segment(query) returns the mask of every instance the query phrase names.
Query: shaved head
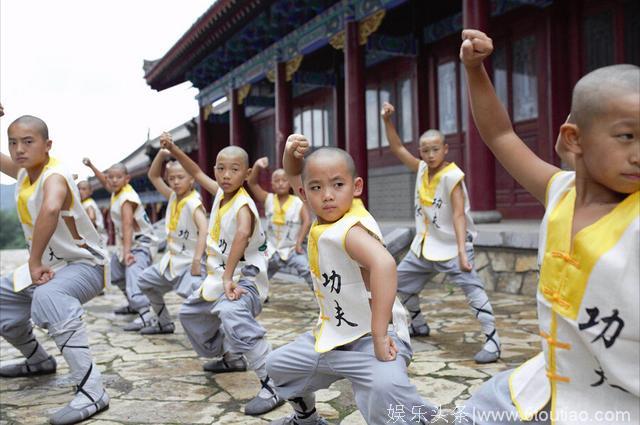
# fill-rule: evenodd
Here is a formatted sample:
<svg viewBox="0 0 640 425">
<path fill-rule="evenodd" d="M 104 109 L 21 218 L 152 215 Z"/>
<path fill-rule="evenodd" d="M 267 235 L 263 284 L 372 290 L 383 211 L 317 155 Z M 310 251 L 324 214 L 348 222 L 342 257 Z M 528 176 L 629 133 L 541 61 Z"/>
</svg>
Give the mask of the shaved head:
<svg viewBox="0 0 640 425">
<path fill-rule="evenodd" d="M 273 171 L 272 176 L 274 176 L 280 174 L 285 175 L 286 177 L 286 173 L 284 169 L 282 168 L 278 168 Z"/>
<path fill-rule="evenodd" d="M 249 165 L 249 157 L 247 152 L 243 148 L 236 146 L 228 146 L 219 151 L 217 158 L 222 156 L 241 159 L 241 161 L 248 169 Z"/>
<path fill-rule="evenodd" d="M 606 111 L 611 101 L 621 94 L 640 94 L 640 68 L 634 65 L 621 64 L 599 68 L 583 76 L 575 85 L 573 92 L 570 116 L 570 122 L 574 122 L 580 129 L 587 129 L 596 117 Z"/>
<path fill-rule="evenodd" d="M 172 160 L 172 161 L 167 162 L 166 167 L 167 170 L 184 170 L 184 168 L 180 162 L 176 160 Z"/>
<path fill-rule="evenodd" d="M 128 170 L 125 164 L 120 162 L 121 163 L 116 163 L 112 165 L 109 169 L 110 170 L 116 171 L 120 171 L 124 173 L 126 175 L 128 175 Z"/>
<path fill-rule="evenodd" d="M 345 165 L 349 173 L 355 179 L 357 176 L 356 168 L 353 159 L 349 153 L 341 149 L 333 147 L 321 147 L 314 151 L 305 158 L 301 176 L 303 182 L 305 182 L 307 177 L 307 170 L 308 164 L 314 161 L 327 158 L 338 161 L 342 161 Z"/>
<path fill-rule="evenodd" d="M 78 182 L 77 185 L 79 187 L 85 186 L 90 189 L 91 187 L 88 181 L 84 180 L 82 180 Z"/>
<path fill-rule="evenodd" d="M 16 125 L 21 125 L 29 127 L 33 129 L 42 136 L 45 141 L 49 140 L 49 136 L 48 127 L 45 122 L 41 119 L 37 117 L 29 115 L 23 115 L 12 122 L 9 127 Z"/>
<path fill-rule="evenodd" d="M 444 137 L 442 133 L 439 130 L 435 129 L 429 129 L 420 136 L 419 141 L 425 140 L 428 139 L 439 139 L 444 145 Z"/>
</svg>

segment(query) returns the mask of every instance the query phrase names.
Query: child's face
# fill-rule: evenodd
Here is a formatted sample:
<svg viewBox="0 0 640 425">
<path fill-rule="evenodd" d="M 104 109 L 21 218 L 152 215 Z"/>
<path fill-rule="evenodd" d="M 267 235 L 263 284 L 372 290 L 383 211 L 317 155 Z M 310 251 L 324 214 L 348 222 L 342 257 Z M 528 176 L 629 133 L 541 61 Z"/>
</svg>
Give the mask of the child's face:
<svg viewBox="0 0 640 425">
<path fill-rule="evenodd" d="M 107 174 L 107 179 L 112 191 L 118 192 L 129 183 L 130 177 L 124 170 L 118 169 L 110 169 Z"/>
<path fill-rule="evenodd" d="M 271 179 L 271 186 L 273 191 L 278 195 L 284 195 L 289 194 L 290 188 L 291 187 L 289 181 L 286 176 L 285 172 L 282 170 L 277 170 L 273 172 Z"/>
<path fill-rule="evenodd" d="M 21 167 L 28 169 L 36 168 L 45 164 L 48 159 L 48 153 L 51 147 L 52 142 L 44 138 L 38 131 L 27 124 L 23 123 L 14 123 L 8 127 L 9 150 L 12 160 Z"/>
<path fill-rule="evenodd" d="M 362 194 L 363 182 L 361 177 L 353 178 L 345 162 L 329 155 L 324 157 L 315 158 L 306 164 L 306 178 L 300 195 L 307 200 L 311 208 L 318 218 L 320 223 L 332 223 L 340 219 L 350 209 L 354 197 Z"/>
<path fill-rule="evenodd" d="M 92 194 L 91 188 L 89 184 L 84 183 L 78 185 L 78 189 L 81 196 L 81 200 L 83 200 L 83 201 L 91 196 Z"/>
<path fill-rule="evenodd" d="M 173 164 L 167 171 L 167 178 L 170 188 L 177 194 L 175 195 L 181 196 L 191 191 L 193 186 L 194 180 L 181 166 Z"/>
<path fill-rule="evenodd" d="M 233 155 L 219 154 L 216 160 L 214 172 L 216 180 L 219 185 L 226 195 L 233 193 L 239 189 L 248 175 L 250 171 L 246 164 L 241 157 Z"/>
<path fill-rule="evenodd" d="M 426 162 L 430 169 L 437 169 L 443 164 L 445 157 L 448 152 L 448 147 L 439 137 L 431 137 L 429 138 L 424 138 L 419 140 L 419 150 L 421 159 Z"/>
<path fill-rule="evenodd" d="M 640 103 L 638 99 L 638 93 L 617 93 L 611 99 L 605 110 L 595 118 L 589 128 L 579 130 L 579 155 L 589 176 L 602 185 L 618 193 L 628 194 L 640 190 Z"/>
</svg>

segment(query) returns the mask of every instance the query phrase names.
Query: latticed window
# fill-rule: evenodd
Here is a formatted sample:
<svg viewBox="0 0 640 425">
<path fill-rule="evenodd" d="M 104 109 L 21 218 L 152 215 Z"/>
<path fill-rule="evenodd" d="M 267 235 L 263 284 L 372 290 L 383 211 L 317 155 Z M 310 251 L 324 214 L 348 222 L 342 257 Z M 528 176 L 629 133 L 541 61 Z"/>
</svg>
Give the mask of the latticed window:
<svg viewBox="0 0 640 425">
<path fill-rule="evenodd" d="M 536 49 L 536 36 L 530 35 L 514 41 L 512 53 L 513 62 L 512 67 L 512 79 L 513 89 L 512 93 L 513 117 L 514 122 L 523 121 L 538 118 L 538 89 L 537 72 Z"/>
<path fill-rule="evenodd" d="M 402 77 L 398 79 L 388 79 L 369 83 L 365 92 L 366 108 L 367 149 L 375 149 L 389 145 L 386 135 L 385 129 L 380 114 L 381 109 L 384 102 L 389 102 L 394 105 L 396 111 L 392 118 L 395 126 L 402 141 L 406 143 L 412 142 L 414 137 L 413 132 L 413 97 L 412 80 L 408 77 Z"/>
</svg>

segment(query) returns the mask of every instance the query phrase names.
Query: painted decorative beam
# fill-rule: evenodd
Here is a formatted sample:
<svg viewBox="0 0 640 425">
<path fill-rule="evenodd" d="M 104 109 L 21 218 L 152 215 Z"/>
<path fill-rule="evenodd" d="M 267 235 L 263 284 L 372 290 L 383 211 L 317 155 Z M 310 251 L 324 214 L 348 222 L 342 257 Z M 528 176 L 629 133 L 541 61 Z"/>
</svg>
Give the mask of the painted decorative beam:
<svg viewBox="0 0 640 425">
<path fill-rule="evenodd" d="M 433 43 L 441 39 L 461 31 L 462 29 L 462 12 L 452 15 L 441 20 L 425 26 L 423 38 L 424 43 Z M 524 6 L 533 6 L 539 8 L 543 8 L 548 6 L 553 3 L 553 0 L 491 0 L 491 16 L 499 16 L 513 9 Z"/>
<path fill-rule="evenodd" d="M 390 36 L 376 33 L 369 36 L 367 43 L 367 54 L 372 53 L 382 53 L 394 56 L 417 56 L 417 45 L 416 40 L 412 34 L 400 37 Z"/>
<path fill-rule="evenodd" d="M 359 22 L 358 29 L 360 45 L 366 44 L 368 39 L 378 28 L 386 13 L 386 9 L 392 9 L 408 0 L 344 0 L 338 2 L 254 56 L 208 86 L 201 89 L 197 97 L 200 105 L 204 106 L 225 95 L 229 89 L 237 89 L 247 84 L 252 84 L 266 77 L 271 81 L 275 81 L 273 72 L 277 62 L 287 62 L 287 82 L 291 80 L 298 69 L 304 56 L 328 44 L 336 48 L 341 48 L 337 41 L 341 40 L 344 46 L 344 38 L 345 18 L 354 16 Z"/>
</svg>

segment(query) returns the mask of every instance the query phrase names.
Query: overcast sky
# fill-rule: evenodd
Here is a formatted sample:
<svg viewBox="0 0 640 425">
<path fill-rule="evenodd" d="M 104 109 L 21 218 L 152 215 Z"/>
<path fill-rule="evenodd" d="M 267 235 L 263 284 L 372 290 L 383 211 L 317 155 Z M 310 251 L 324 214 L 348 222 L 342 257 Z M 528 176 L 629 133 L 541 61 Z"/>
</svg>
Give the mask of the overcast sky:
<svg viewBox="0 0 640 425">
<path fill-rule="evenodd" d="M 64 162 L 82 177 L 88 176 L 88 169 L 81 164 L 82 156 L 89 156 L 100 169 L 121 159 L 146 140 L 148 129 L 152 139 L 166 129 L 174 128 L 197 114 L 196 90 L 188 82 L 161 92 L 152 91 L 143 78 L 142 59 L 157 59 L 163 55 L 211 4 L 214 0 L 54 0 L 1 0 L 0 5 L 0 99 L 6 114 L 0 120 L 0 142 L 2 152 L 7 153 L 6 126 L 20 115 L 29 114 L 39 116 L 47 122 L 53 142 L 52 154 Z M 2 174 L 1 182 L 7 184 L 13 181 Z"/>
</svg>

